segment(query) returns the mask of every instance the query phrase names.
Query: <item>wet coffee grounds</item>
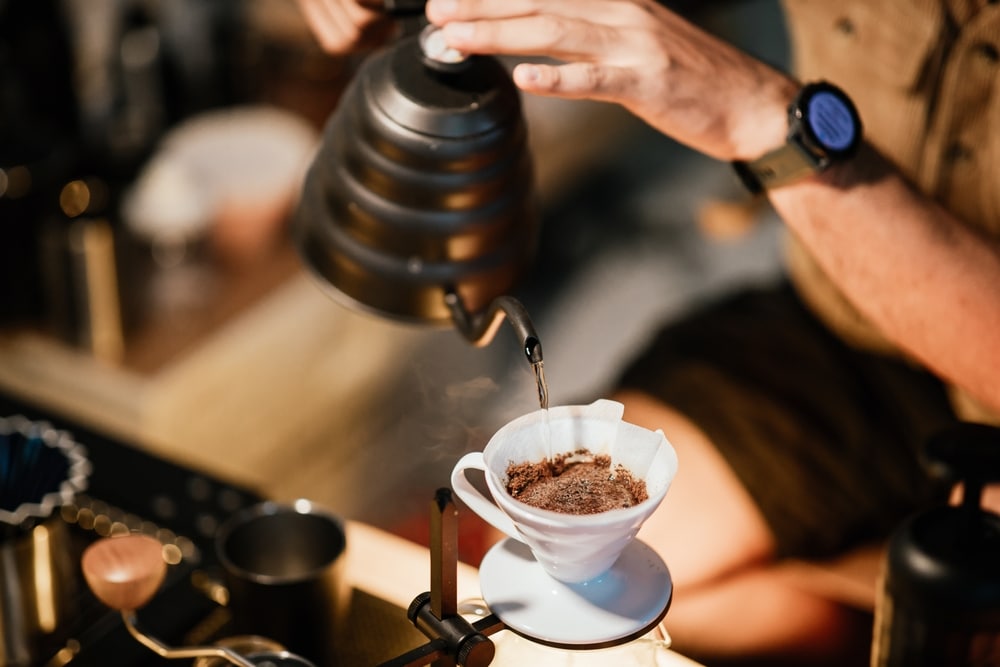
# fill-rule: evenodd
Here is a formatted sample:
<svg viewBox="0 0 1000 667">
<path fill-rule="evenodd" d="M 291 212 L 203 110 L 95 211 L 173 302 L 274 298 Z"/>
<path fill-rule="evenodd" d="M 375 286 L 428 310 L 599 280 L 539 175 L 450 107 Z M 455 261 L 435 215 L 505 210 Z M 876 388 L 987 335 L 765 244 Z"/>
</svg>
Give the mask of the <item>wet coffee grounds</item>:
<svg viewBox="0 0 1000 667">
<path fill-rule="evenodd" d="M 610 455 L 592 455 L 584 450 L 536 462 L 511 463 L 507 469 L 507 491 L 517 500 L 541 509 L 572 514 L 593 514 L 615 509 L 630 507 L 647 499 L 648 495 L 644 480 L 636 478 L 630 471 L 620 465 L 612 472 Z"/>
</svg>

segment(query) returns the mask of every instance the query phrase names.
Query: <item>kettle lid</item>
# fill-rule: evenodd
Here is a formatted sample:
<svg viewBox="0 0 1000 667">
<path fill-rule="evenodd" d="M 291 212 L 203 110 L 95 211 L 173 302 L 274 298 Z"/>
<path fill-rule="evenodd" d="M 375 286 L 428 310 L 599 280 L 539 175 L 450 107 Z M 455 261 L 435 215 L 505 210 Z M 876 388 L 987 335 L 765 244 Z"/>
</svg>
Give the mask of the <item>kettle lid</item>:
<svg viewBox="0 0 1000 667">
<path fill-rule="evenodd" d="M 375 65 L 365 70 L 365 95 L 368 101 L 401 126 L 424 135 L 450 139 L 486 133 L 513 122 L 511 117 L 520 113 L 519 93 L 503 65 L 495 58 L 484 56 L 470 56 L 459 69 L 444 71 L 428 67 L 425 63 L 418 36 L 414 35 L 397 42 Z"/>
</svg>

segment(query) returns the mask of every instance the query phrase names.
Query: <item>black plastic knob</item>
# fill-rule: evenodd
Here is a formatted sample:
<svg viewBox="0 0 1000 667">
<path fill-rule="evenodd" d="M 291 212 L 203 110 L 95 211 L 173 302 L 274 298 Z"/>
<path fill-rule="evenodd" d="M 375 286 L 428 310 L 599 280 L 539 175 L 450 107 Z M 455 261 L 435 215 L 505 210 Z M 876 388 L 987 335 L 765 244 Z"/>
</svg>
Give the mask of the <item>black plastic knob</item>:
<svg viewBox="0 0 1000 667">
<path fill-rule="evenodd" d="M 488 667 L 491 663 L 495 656 L 495 646 L 493 642 L 485 636 L 481 634 L 473 634 L 466 638 L 460 646 L 456 656 L 456 662 L 462 667 Z"/>
<path fill-rule="evenodd" d="M 928 466 L 935 473 L 950 481 L 964 483 L 963 507 L 968 508 L 978 508 L 981 502 L 982 486 L 992 482 L 1000 482 L 1000 427 L 975 422 L 963 422 L 938 433 L 927 442 L 925 453 Z"/>
</svg>

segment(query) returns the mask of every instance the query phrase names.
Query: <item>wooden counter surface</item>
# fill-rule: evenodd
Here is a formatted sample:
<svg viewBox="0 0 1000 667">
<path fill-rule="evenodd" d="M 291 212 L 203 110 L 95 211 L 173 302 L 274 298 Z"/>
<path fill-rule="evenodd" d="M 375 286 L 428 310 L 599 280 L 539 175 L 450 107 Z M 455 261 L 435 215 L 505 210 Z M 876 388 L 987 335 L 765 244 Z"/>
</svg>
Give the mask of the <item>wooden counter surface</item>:
<svg viewBox="0 0 1000 667">
<path fill-rule="evenodd" d="M 355 587 L 405 609 L 417 594 L 430 589 L 430 554 L 429 550 L 406 540 L 365 524 L 347 522 L 348 554 L 347 576 Z M 459 562 L 457 574 L 458 600 L 480 598 L 477 569 Z M 656 651 L 655 667 L 700 667 L 697 663 L 663 647 Z M 498 659 L 501 654 L 502 642 L 509 640 L 504 630 L 492 637 L 498 645 Z"/>
<path fill-rule="evenodd" d="M 365 413 L 366 404 L 377 399 L 379 385 L 418 338 L 410 329 L 353 312 L 334 303 L 304 272 L 297 272 L 253 305 L 162 366 L 146 371 L 103 362 L 52 337 L 33 331 L 0 331 L 0 389 L 178 463 L 205 470 L 276 497 L 301 494 L 290 483 L 292 468 L 301 467 L 304 453 L 322 434 L 347 432 Z"/>
</svg>

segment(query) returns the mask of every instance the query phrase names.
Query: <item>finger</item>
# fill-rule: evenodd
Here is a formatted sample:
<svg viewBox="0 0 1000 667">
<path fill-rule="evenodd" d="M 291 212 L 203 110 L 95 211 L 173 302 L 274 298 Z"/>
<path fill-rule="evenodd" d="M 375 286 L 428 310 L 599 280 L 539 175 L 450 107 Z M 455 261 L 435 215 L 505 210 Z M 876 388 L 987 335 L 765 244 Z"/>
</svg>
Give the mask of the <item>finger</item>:
<svg viewBox="0 0 1000 667">
<path fill-rule="evenodd" d="M 439 24 L 454 20 L 464 21 L 497 19 L 533 15 L 540 12 L 542 3 L 537 0 L 514 0 L 497 2 L 493 0 L 429 0 L 426 5 L 426 15 L 430 21 Z M 571 2 L 565 4 L 575 4 Z"/>
<path fill-rule="evenodd" d="M 338 7 L 334 7 L 331 3 L 320 0 L 299 0 L 298 4 L 303 14 L 324 50 L 332 52 L 338 52 L 350 47 L 359 35 L 352 35 L 351 27 Z"/>
<path fill-rule="evenodd" d="M 515 84 L 525 92 L 576 99 L 590 99 L 624 104 L 632 97 L 636 87 L 636 82 L 631 70 L 597 65 L 589 63 L 573 63 L 559 66 L 539 64 L 520 64 L 515 67 L 512 74 Z"/>
<path fill-rule="evenodd" d="M 439 25 L 451 21 L 471 21 L 500 19 L 542 15 L 560 16 L 568 18 L 587 18 L 594 22 L 615 25 L 631 24 L 638 20 L 648 19 L 647 0 L 429 0 L 426 6 L 426 15 L 430 21 Z"/>
<path fill-rule="evenodd" d="M 380 15 L 358 5 L 352 0 L 297 0 L 300 10 L 323 49 L 332 53 L 342 53 L 355 47 L 365 38 L 365 28 L 378 19 Z"/>
<path fill-rule="evenodd" d="M 515 54 L 545 56 L 567 60 L 595 60 L 613 55 L 620 40 L 618 29 L 586 20 L 546 15 L 490 21 L 445 23 L 443 30 L 446 42 L 451 47 L 467 53 Z"/>
<path fill-rule="evenodd" d="M 326 41 L 336 34 L 336 26 L 329 14 L 329 10 L 322 1 L 314 0 L 297 0 L 297 4 L 301 13 L 305 19 L 310 28 L 321 44 L 325 45 Z"/>
</svg>

